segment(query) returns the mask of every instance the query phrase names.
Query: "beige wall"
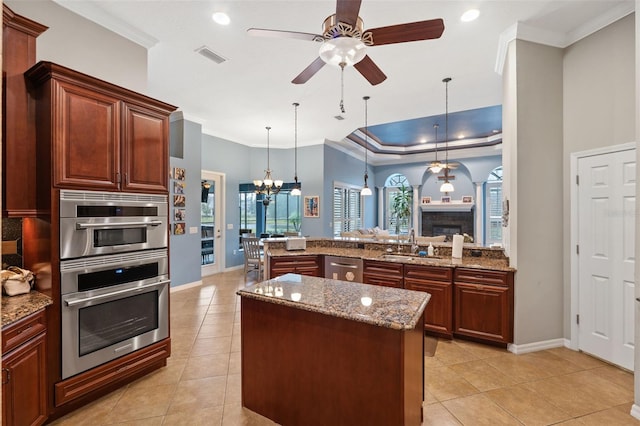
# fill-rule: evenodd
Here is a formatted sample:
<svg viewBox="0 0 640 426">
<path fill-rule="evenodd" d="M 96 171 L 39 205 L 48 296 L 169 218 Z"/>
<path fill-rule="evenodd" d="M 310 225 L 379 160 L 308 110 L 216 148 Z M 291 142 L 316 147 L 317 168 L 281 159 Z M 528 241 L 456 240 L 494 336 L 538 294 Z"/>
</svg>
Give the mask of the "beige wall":
<svg viewBox="0 0 640 426">
<path fill-rule="evenodd" d="M 570 208 L 570 191 L 576 177 L 570 176 L 570 154 L 591 149 L 626 143 L 635 141 L 635 20 L 632 14 L 566 48 L 564 56 L 564 116 L 563 183 L 565 195 L 563 204 L 564 278 L 565 287 L 564 320 L 564 336 L 569 338 L 571 325 L 570 310 L 570 286 L 571 272 L 570 257 L 573 249 L 570 240 L 571 223 Z"/>
<path fill-rule="evenodd" d="M 510 199 L 509 252 L 513 264 L 517 269 L 515 291 L 515 329 L 514 344 L 521 345 L 562 338 L 563 299 L 562 212 L 562 59 L 563 53 L 560 49 L 516 39 L 509 51 L 508 75 L 503 74 L 505 80 L 510 82 L 504 95 L 508 104 L 503 106 L 512 121 L 515 115 L 516 124 L 511 123 L 506 136 L 503 132 L 503 141 L 508 137 L 509 178 L 516 177 L 506 186 L 505 196 Z"/>
<path fill-rule="evenodd" d="M 37 39 L 37 61 L 44 60 L 53 62 L 141 93 L 147 93 L 147 50 L 140 46 L 102 27 L 73 13 L 49 0 L 15 1 L 17 0 L 4 1 L 15 13 L 29 18 L 50 28 Z"/>
</svg>

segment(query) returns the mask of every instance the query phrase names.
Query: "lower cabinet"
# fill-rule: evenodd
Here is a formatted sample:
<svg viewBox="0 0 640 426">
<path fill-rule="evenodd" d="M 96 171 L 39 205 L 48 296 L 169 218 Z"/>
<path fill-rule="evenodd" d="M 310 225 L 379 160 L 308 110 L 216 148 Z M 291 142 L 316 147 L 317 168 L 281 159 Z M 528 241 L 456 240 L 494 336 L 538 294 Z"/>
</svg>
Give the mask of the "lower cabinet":
<svg viewBox="0 0 640 426">
<path fill-rule="evenodd" d="M 432 295 L 425 310 L 425 316 L 424 329 L 431 334 L 451 339 L 453 334 L 452 268 L 415 265 L 407 264 L 405 267 L 405 274 L 404 283 L 406 289 L 426 292 Z"/>
<path fill-rule="evenodd" d="M 305 255 L 301 256 L 290 256 L 270 257 L 270 269 L 269 277 L 274 278 L 289 273 L 294 273 L 302 275 L 319 277 L 323 276 L 322 260 L 319 255 Z"/>
<path fill-rule="evenodd" d="M 402 263 L 363 260 L 363 283 L 368 284 L 400 288 L 404 288 L 404 272 Z"/>
<path fill-rule="evenodd" d="M 47 420 L 46 349 L 46 331 L 44 309 L 8 326 L 2 330 L 3 351 L 2 356 L 2 422 L 3 426 L 22 425 L 41 425 Z"/>
<path fill-rule="evenodd" d="M 508 343 L 513 341 L 513 272 L 492 271 L 458 268 L 454 272 L 454 334 L 490 341 L 502 343 Z"/>
</svg>

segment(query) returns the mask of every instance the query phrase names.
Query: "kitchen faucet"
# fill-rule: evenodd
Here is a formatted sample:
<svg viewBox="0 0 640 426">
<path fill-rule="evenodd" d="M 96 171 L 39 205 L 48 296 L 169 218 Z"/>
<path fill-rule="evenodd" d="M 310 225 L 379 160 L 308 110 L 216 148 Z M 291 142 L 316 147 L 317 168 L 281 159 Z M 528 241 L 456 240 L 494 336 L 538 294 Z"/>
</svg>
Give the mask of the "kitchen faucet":
<svg viewBox="0 0 640 426">
<path fill-rule="evenodd" d="M 409 236 L 409 241 L 411 244 L 411 253 L 413 254 L 417 253 L 419 247 L 418 246 L 416 243 L 415 229 L 413 228 L 411 228 Z"/>
</svg>

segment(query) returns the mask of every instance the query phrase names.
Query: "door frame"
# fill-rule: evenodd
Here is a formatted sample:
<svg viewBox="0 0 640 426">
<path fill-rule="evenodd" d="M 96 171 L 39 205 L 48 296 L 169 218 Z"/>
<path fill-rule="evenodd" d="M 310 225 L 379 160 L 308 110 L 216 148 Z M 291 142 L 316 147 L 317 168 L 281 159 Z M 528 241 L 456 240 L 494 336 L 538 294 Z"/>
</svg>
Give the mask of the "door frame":
<svg viewBox="0 0 640 426">
<path fill-rule="evenodd" d="M 207 170 L 201 170 L 201 179 L 211 179 L 219 180 L 219 187 L 215 188 L 215 202 L 216 222 L 219 224 L 220 236 L 218 240 L 214 234 L 214 265 L 201 265 L 201 276 L 205 276 L 223 272 L 225 269 L 225 264 L 226 256 L 222 255 L 226 252 L 226 245 L 225 210 L 226 203 L 225 196 L 225 192 L 226 174 Z"/>
<path fill-rule="evenodd" d="M 570 242 L 569 249 L 571 254 L 570 263 L 570 334 L 568 344 L 564 344 L 575 351 L 579 350 L 577 316 L 579 312 L 579 273 L 578 268 L 579 264 L 576 249 L 578 242 L 579 229 L 578 228 L 578 185 L 575 178 L 578 173 L 578 163 L 581 158 L 614 153 L 627 150 L 636 149 L 636 142 L 615 145 L 577 152 L 570 154 L 570 173 L 569 177 L 570 185 Z"/>
</svg>

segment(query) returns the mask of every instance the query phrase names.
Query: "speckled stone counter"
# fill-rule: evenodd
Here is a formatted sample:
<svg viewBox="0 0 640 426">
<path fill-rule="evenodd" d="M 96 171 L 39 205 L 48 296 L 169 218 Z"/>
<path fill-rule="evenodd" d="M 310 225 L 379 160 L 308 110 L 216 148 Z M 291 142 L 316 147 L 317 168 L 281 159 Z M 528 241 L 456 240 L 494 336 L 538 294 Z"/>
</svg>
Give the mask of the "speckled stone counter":
<svg viewBox="0 0 640 426">
<path fill-rule="evenodd" d="M 515 268 L 509 266 L 509 259 L 502 257 L 495 257 L 483 256 L 479 257 L 465 256 L 461 259 L 452 259 L 449 252 L 448 256 L 443 255 L 438 257 L 421 257 L 407 253 L 402 253 L 408 256 L 391 260 L 383 257 L 388 253 L 384 250 L 385 244 L 378 244 L 371 247 L 368 243 L 365 248 L 330 246 L 312 246 L 308 245 L 306 250 L 288 251 L 282 246 L 271 243 L 268 248 L 268 255 L 273 257 L 286 256 L 321 255 L 327 255 L 360 258 L 364 260 L 368 260 L 387 261 L 414 264 L 448 267 L 459 267 L 503 271 L 515 271 Z"/>
<path fill-rule="evenodd" d="M 9 325 L 40 310 L 53 303 L 52 302 L 51 298 L 43 294 L 36 291 L 33 291 L 27 294 L 14 296 L 9 296 L 3 295 L 2 298 L 1 308 L 2 312 L 2 327 Z"/>
<path fill-rule="evenodd" d="M 259 283 L 238 291 L 238 295 L 264 301 L 374 325 L 400 330 L 414 328 L 421 316 L 431 296 L 427 293 L 379 286 L 291 274 L 285 275 Z"/>
</svg>

